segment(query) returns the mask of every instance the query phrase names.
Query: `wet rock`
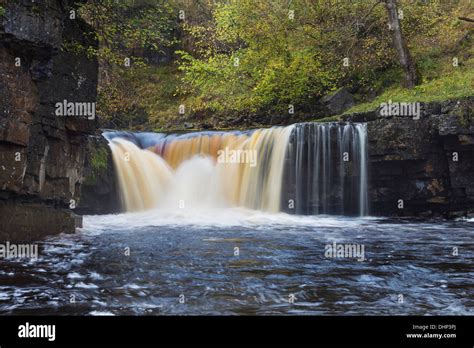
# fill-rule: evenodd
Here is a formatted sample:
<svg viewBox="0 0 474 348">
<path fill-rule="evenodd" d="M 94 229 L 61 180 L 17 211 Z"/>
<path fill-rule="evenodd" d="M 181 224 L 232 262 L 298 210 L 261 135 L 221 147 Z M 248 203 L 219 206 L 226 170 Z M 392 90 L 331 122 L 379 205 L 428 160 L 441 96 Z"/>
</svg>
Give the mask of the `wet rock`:
<svg viewBox="0 0 474 348">
<path fill-rule="evenodd" d="M 348 115 L 344 115 L 340 118 L 344 121 L 351 122 L 368 122 L 373 121 L 377 119 L 377 112 L 375 111 L 371 111 L 369 112 L 365 112 L 353 113 Z"/>
<path fill-rule="evenodd" d="M 47 206 L 40 202 L 36 203 L 18 202 L 8 202 L 0 201 L 0 215 L 3 219 L 0 219 L 0 240 L 6 240 L 14 242 L 19 241 L 27 241 L 36 240 L 46 235 L 64 233 L 74 233 L 78 220 L 74 218 L 74 214 L 66 209 L 59 209 L 55 207 Z"/>
<path fill-rule="evenodd" d="M 86 215 L 116 213 L 121 211 L 121 204 L 115 170 L 111 152 L 106 139 L 101 136 L 91 136 L 88 140 L 84 175 L 82 180 L 80 201 L 75 212 L 81 214 L 88 214 Z"/>
<path fill-rule="evenodd" d="M 96 132 L 96 121 L 77 117 L 58 117 L 55 113 L 55 104 L 65 99 L 75 102 L 96 102 L 98 62 L 60 49 L 63 42 L 74 40 L 92 45 L 98 45 L 90 37 L 91 28 L 80 19 L 69 20 L 68 11 L 73 1 L 61 1 L 35 2 L 20 0 L 5 3 L 6 15 L 0 21 L 0 122 L 0 200 L 2 223 L 0 238 L 36 238 L 49 234 L 74 231 L 75 221 L 71 209 L 80 198 L 81 184 L 86 159 L 88 135 Z"/>
<path fill-rule="evenodd" d="M 468 215 L 473 208 L 474 194 L 474 125 L 471 120 L 474 103 L 474 97 L 437 103 L 426 103 L 422 105 L 423 115 L 418 121 L 408 117 L 379 118 L 368 124 L 370 183 L 370 199 L 371 213 L 377 215 L 390 215 L 427 217 L 440 216 L 449 218 Z M 403 209 L 399 208 L 398 201 L 403 200 Z"/>
</svg>

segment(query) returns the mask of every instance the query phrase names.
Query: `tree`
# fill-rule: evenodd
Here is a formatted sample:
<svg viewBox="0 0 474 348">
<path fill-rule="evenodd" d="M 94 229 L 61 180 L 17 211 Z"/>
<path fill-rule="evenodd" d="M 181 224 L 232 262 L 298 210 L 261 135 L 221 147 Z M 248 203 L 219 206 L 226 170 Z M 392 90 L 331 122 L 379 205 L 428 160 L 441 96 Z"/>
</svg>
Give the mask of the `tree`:
<svg viewBox="0 0 474 348">
<path fill-rule="evenodd" d="M 79 13 L 81 17 L 94 27 L 95 36 L 99 42 L 99 48 L 85 47 L 79 43 L 69 43 L 65 48 L 98 57 L 99 63 L 99 84 L 98 113 L 101 119 L 107 126 L 122 127 L 127 127 L 138 118 L 142 121 L 140 98 L 137 94 L 137 87 L 133 82 L 141 78 L 144 71 L 155 61 L 172 54 L 173 48 L 177 41 L 176 9 L 172 6 L 168 0 L 148 0 L 132 1 L 98 0 L 83 2 L 79 8 Z"/>
<path fill-rule="evenodd" d="M 405 73 L 405 87 L 412 88 L 421 82 L 416 66 L 411 56 L 405 40 L 402 31 L 399 19 L 399 12 L 398 12 L 396 0 L 385 0 L 385 5 L 387 10 L 389 22 L 389 27 L 392 35 L 393 43 L 398 55 L 399 61 Z"/>
</svg>

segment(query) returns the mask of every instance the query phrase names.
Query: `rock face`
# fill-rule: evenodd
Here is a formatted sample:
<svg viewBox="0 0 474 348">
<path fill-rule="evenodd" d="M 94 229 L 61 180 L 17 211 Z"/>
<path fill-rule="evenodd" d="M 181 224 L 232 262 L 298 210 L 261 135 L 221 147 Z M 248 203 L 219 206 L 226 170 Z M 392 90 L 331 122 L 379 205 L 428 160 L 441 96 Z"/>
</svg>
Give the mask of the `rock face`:
<svg viewBox="0 0 474 348">
<path fill-rule="evenodd" d="M 437 103 L 422 104 L 419 120 L 406 116 L 381 117 L 378 110 L 369 112 L 347 115 L 345 120 L 355 122 L 367 122 L 368 162 L 368 186 L 369 214 L 378 216 L 433 217 L 453 218 L 474 215 L 474 97 Z M 104 140 L 97 138 L 90 147 L 91 158 L 96 157 L 95 152 L 102 153 L 101 160 L 91 160 L 102 169 L 96 174 L 86 176 L 97 178 L 93 180 L 87 179 L 83 186 L 83 193 L 78 210 L 85 213 L 107 213 L 120 211 L 118 191 L 109 150 Z M 287 206 L 289 199 L 294 199 L 297 192 L 296 209 L 283 209 L 290 213 L 309 214 L 324 211 L 308 198 L 312 190 L 310 185 L 302 185 L 299 192 L 294 185 L 296 181 L 303 183 L 309 182 L 315 178 L 306 168 L 312 161 L 306 150 L 300 153 L 301 165 L 298 179 L 290 176 L 296 173 L 295 166 L 296 147 L 293 133 L 285 165 L 285 176 L 282 200 L 282 207 Z M 334 175 L 333 182 L 337 182 L 338 164 L 340 153 L 336 142 L 338 135 L 336 126 L 331 137 L 331 153 L 330 162 L 336 165 L 330 170 Z M 343 214 L 357 215 L 359 211 L 351 210 L 351 202 L 359 199 L 357 187 L 346 182 L 344 192 L 349 197 Z M 320 136 L 313 131 L 302 132 L 302 149 L 315 149 L 314 139 Z M 346 180 L 358 181 L 357 163 L 351 162 L 347 164 L 349 169 Z M 340 190 L 337 185 L 328 185 L 327 195 L 337 200 Z M 329 206 L 326 211 L 332 213 L 340 213 L 341 207 Z M 303 129 L 310 129 L 312 124 L 302 124 Z M 356 187 L 353 191 L 346 191 L 350 187 Z M 128 133 L 119 133 L 124 137 Z"/>
<path fill-rule="evenodd" d="M 116 177 L 113 160 L 110 148 L 106 139 L 101 136 L 91 136 L 88 140 L 86 158 L 84 172 L 84 176 L 81 187 L 81 196 L 75 212 L 80 214 L 89 215 L 116 213 L 122 211 L 121 202 L 119 195 L 118 183 Z"/>
<path fill-rule="evenodd" d="M 354 106 L 354 99 L 351 93 L 345 88 L 341 88 L 336 91 L 323 97 L 321 100 L 321 102 L 327 110 L 327 115 L 336 115 L 340 114 Z"/>
<path fill-rule="evenodd" d="M 417 216 L 428 217 L 438 216 L 449 218 L 474 214 L 474 98 L 470 97 L 463 100 L 424 104 L 421 105 L 421 115 L 419 120 L 408 117 L 379 117 L 368 124 L 369 157 L 370 161 L 370 191 L 369 196 L 372 214 L 377 215 Z"/>
<path fill-rule="evenodd" d="M 73 41 L 95 45 L 85 34 L 92 31 L 81 19 L 69 19 L 69 11 L 74 7 L 74 1 L 57 0 L 45 2 L 34 2 L 27 0 L 5 2 L 0 0 L 0 4 L 7 10 L 5 16 L 0 18 L 0 214 L 0 240 L 27 240 L 50 234 L 65 232 L 74 232 L 77 220 L 72 209 L 79 200 L 89 136 L 96 132 L 96 120 L 83 117 L 56 116 L 56 102 L 95 103 L 98 65 L 96 61 L 67 51 L 61 47 L 64 43 Z"/>
<path fill-rule="evenodd" d="M 450 218 L 474 216 L 474 97 L 464 99 L 435 103 L 420 104 L 420 117 L 399 116 L 385 117 L 381 115 L 380 110 L 346 115 L 345 121 L 367 123 L 368 161 L 368 191 L 369 215 L 431 218 L 435 217 Z M 352 160 L 347 166 L 353 170 L 346 170 L 346 186 L 342 191 L 338 179 L 339 168 L 336 164 L 340 159 L 339 145 L 335 141 L 338 137 L 337 133 L 324 135 L 331 152 L 319 156 L 326 158 L 324 163 L 329 169 L 321 183 L 321 172 L 317 175 L 309 167 L 314 166 L 314 150 L 322 148 L 315 139 L 321 138 L 324 134 L 307 131 L 315 124 L 297 124 L 297 129 L 307 129 L 301 133 L 299 143 L 292 138 L 287 156 L 282 201 L 282 207 L 289 213 L 299 212 L 305 214 L 324 211 L 339 214 L 342 210 L 346 215 L 358 213 L 346 207 L 330 206 L 323 211 L 320 206 L 332 200 L 347 205 L 347 201 L 340 201 L 340 191 L 347 193 L 347 180 L 357 181 L 357 161 Z M 326 184 L 326 198 L 322 200 L 312 199 L 312 184 L 315 180 L 319 181 L 320 191 Z M 295 171 L 295 160 L 289 157 L 299 156 L 301 169 Z M 289 200 L 296 197 L 295 208 L 286 209 Z M 294 181 L 303 183 L 298 191 Z M 358 189 L 353 193 L 349 192 L 349 196 L 357 195 Z M 338 125 L 334 123 L 335 129 L 342 129 Z M 302 148 L 298 156 L 297 148 Z M 350 153 L 357 152 L 357 148 Z"/>
</svg>

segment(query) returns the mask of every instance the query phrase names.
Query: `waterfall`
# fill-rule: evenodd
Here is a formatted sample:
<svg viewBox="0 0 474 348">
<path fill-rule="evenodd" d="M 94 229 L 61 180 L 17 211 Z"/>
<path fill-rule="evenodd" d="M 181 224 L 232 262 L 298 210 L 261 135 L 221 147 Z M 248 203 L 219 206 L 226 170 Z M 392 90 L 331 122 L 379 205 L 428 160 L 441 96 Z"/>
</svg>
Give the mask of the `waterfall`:
<svg viewBox="0 0 474 348">
<path fill-rule="evenodd" d="M 339 214 L 368 215 L 367 190 L 367 145 L 365 124 L 327 124 L 305 123 L 286 127 L 277 127 L 241 132 L 201 132 L 176 135 L 112 132 L 104 134 L 109 140 L 118 178 L 123 205 L 126 211 L 138 211 L 159 208 L 184 208 L 189 209 L 207 207 L 242 207 L 272 212 L 282 211 L 299 214 Z"/>
<path fill-rule="evenodd" d="M 151 209 L 157 206 L 161 197 L 163 196 L 166 187 L 172 179 L 172 171 L 168 164 L 160 157 L 147 150 L 143 150 L 133 143 L 127 140 L 120 138 L 115 138 L 110 144 L 121 193 L 122 201 L 126 211 L 138 211 Z"/>
<path fill-rule="evenodd" d="M 287 143 L 293 127 L 261 129 L 250 132 L 213 132 L 166 136 L 158 135 L 153 139 L 153 135 L 147 134 L 141 136 L 135 133 L 134 137 L 108 134 L 109 141 L 118 175 L 123 203 L 127 211 L 136 211 L 158 207 L 192 207 L 202 205 L 219 207 L 226 206 L 240 206 L 277 213 L 280 209 L 283 169 Z M 134 141 L 139 145 L 146 143 L 147 149 L 140 149 Z"/>
<path fill-rule="evenodd" d="M 295 124 L 295 131 L 290 138 L 285 166 L 284 185 L 285 186 L 282 205 L 283 210 L 289 212 L 293 211 L 298 214 L 321 214 L 368 215 L 367 180 L 367 153 L 366 124 L 343 124 L 329 123 L 325 124 L 309 123 Z"/>
</svg>

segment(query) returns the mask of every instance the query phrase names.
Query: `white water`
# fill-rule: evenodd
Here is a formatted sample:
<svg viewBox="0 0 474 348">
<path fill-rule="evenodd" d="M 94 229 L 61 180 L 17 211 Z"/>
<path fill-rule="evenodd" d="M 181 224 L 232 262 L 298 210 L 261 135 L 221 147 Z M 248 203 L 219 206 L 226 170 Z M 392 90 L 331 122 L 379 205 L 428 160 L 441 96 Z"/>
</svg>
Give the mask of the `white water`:
<svg viewBox="0 0 474 348">
<path fill-rule="evenodd" d="M 276 231 L 280 228 L 284 231 L 294 228 L 303 227 L 315 227 L 319 229 L 339 227 L 346 228 L 356 228 L 372 221 L 374 217 L 354 218 L 348 218 L 340 216 L 319 215 L 309 216 L 292 215 L 284 213 L 271 213 L 245 208 L 201 208 L 194 209 L 157 209 L 140 212 L 120 214 L 85 216 L 82 232 L 89 234 L 100 234 L 104 232 L 122 230 L 126 232 L 131 227 L 135 228 L 156 227 L 171 227 L 186 226 L 194 228 L 223 228 L 240 227 L 258 229 L 272 228 Z"/>
<path fill-rule="evenodd" d="M 367 154 L 367 129 L 365 124 L 343 124 L 329 123 L 325 124 L 311 123 L 302 123 L 295 126 L 295 135 L 290 141 L 289 159 L 286 170 L 290 187 L 295 187 L 294 192 L 287 192 L 286 197 L 295 200 L 295 211 L 299 214 L 331 214 L 364 216 L 368 214 L 368 198 L 367 191 L 368 187 Z"/>
<path fill-rule="evenodd" d="M 177 209 L 207 207 L 222 207 L 237 206 L 273 212 L 279 212 L 280 206 L 283 168 L 288 140 L 293 127 L 262 129 L 249 134 L 234 135 L 230 133 L 211 136 L 199 135 L 182 139 L 174 139 L 165 145 L 161 144 L 160 153 L 153 153 L 154 148 L 142 149 L 130 141 L 120 138 L 115 138 L 110 141 L 123 202 L 126 211 L 133 212 L 159 208 L 173 208 Z M 224 149 L 234 151 L 245 151 L 256 154 L 256 163 L 225 162 L 217 162 L 217 152 Z M 163 140 L 161 135 L 156 139 Z"/>
<path fill-rule="evenodd" d="M 357 211 L 361 217 L 368 213 L 367 198 L 367 154 L 365 125 L 314 124 L 308 123 L 295 126 L 260 129 L 245 133 L 230 132 L 226 133 L 198 133 L 181 136 L 167 136 L 150 133 L 134 135 L 134 139 L 148 148 L 143 149 L 119 135 L 111 138 L 110 142 L 119 183 L 123 206 L 128 213 L 157 209 L 169 211 L 178 210 L 195 210 L 237 207 L 277 213 L 283 210 L 289 212 L 285 207 L 290 201 L 296 201 L 292 213 L 328 214 L 344 214 L 344 207 L 351 214 Z M 228 150 L 255 154 L 255 162 L 222 162 L 219 153 Z M 350 153 L 353 164 L 347 166 L 342 162 L 343 150 Z"/>
<path fill-rule="evenodd" d="M 357 126 L 357 130 L 360 141 L 360 167 L 359 188 L 360 186 L 359 201 L 360 215 L 363 216 L 368 214 L 368 205 L 367 182 L 367 136 L 367 128 L 366 124 Z"/>
</svg>

